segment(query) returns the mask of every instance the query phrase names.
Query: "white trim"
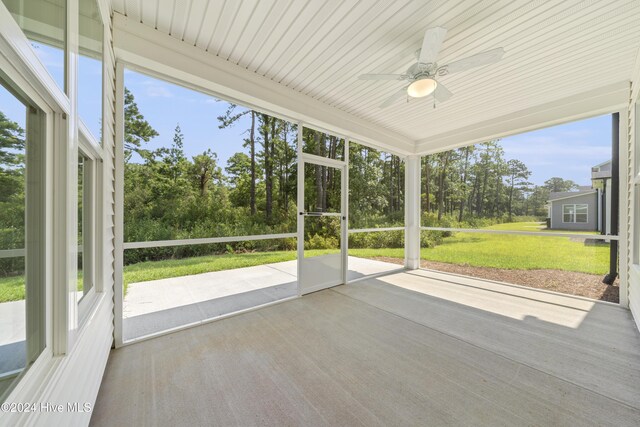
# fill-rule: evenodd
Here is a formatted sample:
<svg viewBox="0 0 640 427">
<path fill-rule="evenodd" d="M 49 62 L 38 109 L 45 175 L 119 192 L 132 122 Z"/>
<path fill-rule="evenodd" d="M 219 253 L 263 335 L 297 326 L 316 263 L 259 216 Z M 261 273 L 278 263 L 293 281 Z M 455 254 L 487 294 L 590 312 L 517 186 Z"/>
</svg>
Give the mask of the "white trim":
<svg viewBox="0 0 640 427">
<path fill-rule="evenodd" d="M 455 228 L 441 227 L 421 227 L 420 230 L 433 231 L 448 231 L 459 232 L 476 233 L 499 234 L 526 235 L 530 236 L 553 237 L 560 237 L 579 238 L 608 241 L 613 240 L 619 240 L 619 236 L 611 235 L 590 234 L 572 233 L 541 232 L 518 231 L 512 230 L 500 230 L 478 229 Z"/>
<path fill-rule="evenodd" d="M 341 217 L 343 214 L 339 212 L 318 212 L 314 211 L 308 212 L 304 211 L 302 216 L 312 217 L 325 216 Z"/>
<path fill-rule="evenodd" d="M 22 249 L 14 249 L 0 250 L 0 259 L 6 258 L 23 257 L 25 256 L 26 252 L 24 248 L 20 248 Z"/>
<path fill-rule="evenodd" d="M 349 229 L 348 225 L 349 211 L 349 148 L 350 140 L 345 138 L 344 141 L 344 155 L 345 163 L 341 175 L 341 207 L 342 215 L 340 225 L 341 223 L 341 239 L 342 261 L 342 283 L 346 284 L 348 280 L 348 243 Z"/>
<path fill-rule="evenodd" d="M 421 156 L 408 156 L 405 162 L 405 254 L 405 268 L 412 269 L 420 268 L 421 254 L 421 238 L 420 234 L 421 224 Z"/>
<path fill-rule="evenodd" d="M 348 209 L 348 156 L 348 140 L 345 140 L 345 161 L 341 161 L 314 155 L 302 152 L 303 137 L 302 139 L 303 127 L 300 126 L 298 136 L 299 145 L 298 150 L 300 158 L 298 162 L 298 186 L 297 190 L 298 202 L 298 281 L 298 291 L 300 296 L 306 294 L 330 287 L 347 283 L 348 256 L 348 223 L 347 219 Z M 310 286 L 306 286 L 304 276 L 304 262 L 312 262 L 304 256 L 304 224 L 307 216 L 304 211 L 305 169 L 307 163 L 334 168 L 340 170 L 341 208 L 339 213 L 322 213 L 323 216 L 329 216 L 340 217 L 340 279 L 336 281 L 330 280 Z M 322 257 L 331 257 L 333 254 L 319 256 Z M 311 260 L 317 261 L 318 257 L 312 257 Z"/>
<path fill-rule="evenodd" d="M 80 118 L 78 122 L 79 128 L 79 143 L 82 148 L 85 152 L 85 154 L 90 156 L 94 159 L 103 159 L 103 149 L 90 131 Z"/>
<path fill-rule="evenodd" d="M 349 234 L 358 233 L 367 233 L 378 232 L 399 231 L 403 231 L 407 228 L 406 227 L 400 226 L 396 227 L 389 227 L 371 228 L 355 229 L 351 229 L 349 230 Z"/>
<path fill-rule="evenodd" d="M 338 168 L 343 168 L 347 163 L 346 161 L 338 160 L 320 156 L 313 154 L 303 152 L 301 155 L 301 160 L 305 162 L 329 167 Z"/>
<path fill-rule="evenodd" d="M 12 75 L 14 81 L 39 108 L 45 111 L 54 110 L 60 113 L 71 114 L 71 105 L 67 97 L 51 76 L 46 68 L 35 53 L 26 37 L 3 3 L 0 1 L 0 50 L 11 62 L 11 68 L 18 72 L 21 78 L 17 79 Z M 9 70 L 0 62 L 3 70 Z"/>
<path fill-rule="evenodd" d="M 547 200 L 547 203 L 553 203 L 557 201 L 573 198 L 581 196 L 589 195 L 593 194 L 597 192 L 597 190 L 593 189 L 595 190 L 585 191 L 587 192 L 578 193 L 573 195 L 565 196 L 559 198 Z"/>
<path fill-rule="evenodd" d="M 140 242 L 126 242 L 122 244 L 124 250 L 131 249 L 166 247 L 192 245 L 235 242 L 262 240 L 280 239 L 287 238 L 297 238 L 297 233 L 282 233 L 280 234 L 250 235 L 246 236 L 218 237 L 208 238 L 187 239 L 175 240 L 152 241 Z"/>
<path fill-rule="evenodd" d="M 302 122 L 298 122 L 297 153 L 297 195 L 297 235 L 297 288 L 298 296 L 302 296 L 302 290 L 300 285 L 302 272 L 302 266 L 300 261 L 304 258 L 304 219 L 302 214 L 304 210 L 304 194 L 303 190 L 305 183 L 305 163 L 303 160 L 303 153 L 302 149 L 303 143 L 303 126 Z"/>
<path fill-rule="evenodd" d="M 618 111 L 619 117 L 619 126 L 618 130 L 619 138 L 619 145 L 618 149 L 619 153 L 619 206 L 618 213 L 619 221 L 617 234 L 624 237 L 619 241 L 618 252 L 618 260 L 619 266 L 618 271 L 620 287 L 619 292 L 619 303 L 622 307 L 629 308 L 629 271 L 628 267 L 629 261 L 629 248 L 631 247 L 630 236 L 628 233 L 629 215 L 634 207 L 628 205 L 632 199 L 629 198 L 629 171 L 634 167 L 629 164 L 628 127 L 628 104 L 625 108 Z M 614 229 L 610 232 L 616 232 Z"/>
</svg>

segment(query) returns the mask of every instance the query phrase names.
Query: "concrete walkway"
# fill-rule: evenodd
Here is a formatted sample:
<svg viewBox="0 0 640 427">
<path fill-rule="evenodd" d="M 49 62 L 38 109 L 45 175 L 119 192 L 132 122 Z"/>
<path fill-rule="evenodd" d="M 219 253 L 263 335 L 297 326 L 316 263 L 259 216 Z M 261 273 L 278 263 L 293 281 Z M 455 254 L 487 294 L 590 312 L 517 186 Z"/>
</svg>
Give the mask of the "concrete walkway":
<svg viewBox="0 0 640 427">
<path fill-rule="evenodd" d="M 15 301 L 0 303 L 0 375 L 4 373 L 13 371 L 24 368 L 26 355 L 26 344 L 25 339 L 26 335 L 25 324 L 25 314 L 26 316 L 25 299 L 19 301 Z"/>
<path fill-rule="evenodd" d="M 297 260 L 236 269 L 130 284 L 123 304 L 123 337 L 125 341 L 181 326 L 190 324 L 297 295 Z M 354 257 L 349 257 L 348 280 L 399 269 L 401 265 Z"/>
</svg>

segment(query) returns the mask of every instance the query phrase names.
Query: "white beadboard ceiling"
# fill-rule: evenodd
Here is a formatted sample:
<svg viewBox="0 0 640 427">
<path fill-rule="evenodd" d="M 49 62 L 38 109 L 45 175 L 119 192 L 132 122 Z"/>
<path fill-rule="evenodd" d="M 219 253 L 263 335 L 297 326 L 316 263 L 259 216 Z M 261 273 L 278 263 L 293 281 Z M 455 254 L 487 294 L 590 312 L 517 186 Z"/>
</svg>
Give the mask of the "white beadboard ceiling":
<svg viewBox="0 0 640 427">
<path fill-rule="evenodd" d="M 387 128 L 422 144 L 452 131 L 611 85 L 631 80 L 640 44 L 640 0 L 548 0 L 544 1 L 524 0 L 248 0 L 111 0 L 115 11 L 289 88 L 365 120 Z M 402 82 L 361 81 L 356 77 L 363 73 L 403 73 L 414 61 L 414 53 L 420 46 L 426 28 L 440 26 L 449 29 L 437 62 L 442 64 L 496 47 L 503 47 L 507 53 L 499 63 L 440 78 L 455 97 L 433 109 L 433 99 L 401 100 L 384 110 L 378 106 L 402 86 Z"/>
</svg>

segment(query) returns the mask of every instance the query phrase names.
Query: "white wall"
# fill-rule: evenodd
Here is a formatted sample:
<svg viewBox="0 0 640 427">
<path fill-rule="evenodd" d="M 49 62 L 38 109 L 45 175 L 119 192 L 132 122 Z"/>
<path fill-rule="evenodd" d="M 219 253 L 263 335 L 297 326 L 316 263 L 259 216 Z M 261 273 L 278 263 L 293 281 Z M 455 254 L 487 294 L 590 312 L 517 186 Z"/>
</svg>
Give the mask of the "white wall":
<svg viewBox="0 0 640 427">
<path fill-rule="evenodd" d="M 103 214 L 96 220 L 97 234 L 102 233 L 103 244 L 96 254 L 101 259 L 96 259 L 96 272 L 99 291 L 88 316 L 77 332 L 69 348 L 57 355 L 49 334 L 48 347 L 43 354 L 27 372 L 7 398 L 7 402 L 34 403 L 38 405 L 45 403 L 64 405 L 64 412 L 56 413 L 39 410 L 33 413 L 0 413 L 0 425 L 85 426 L 89 424 L 91 412 L 75 412 L 67 410 L 67 403 L 90 404 L 92 408 L 95 403 L 113 340 L 114 233 L 114 117 L 115 63 L 113 51 L 111 13 L 107 0 L 99 0 L 104 23 L 104 40 L 103 88 L 105 93 L 103 107 L 103 151 L 102 175 L 98 177 L 98 188 L 103 189 L 97 193 L 97 199 L 102 209 L 97 210 Z M 18 35 L 19 29 L 15 25 L 14 40 L 23 37 Z M 6 27 L 15 23 L 7 21 L 2 32 L 10 32 Z M 34 72 L 41 75 L 47 71 L 36 67 Z M 56 325 L 46 325 L 54 330 L 53 339 L 55 343 Z M 18 40 L 16 46 L 27 45 Z M 60 307 L 53 306 L 53 311 L 60 311 Z M 9 15 L 3 13 L 1 17 L 5 20 Z M 42 81 L 46 82 L 49 78 L 45 76 Z M 64 106 L 65 100 L 61 99 L 60 103 Z M 40 80 L 37 75 L 32 81 Z M 30 69 L 28 64 L 24 69 Z M 45 92 L 45 88 L 38 89 Z"/>
</svg>

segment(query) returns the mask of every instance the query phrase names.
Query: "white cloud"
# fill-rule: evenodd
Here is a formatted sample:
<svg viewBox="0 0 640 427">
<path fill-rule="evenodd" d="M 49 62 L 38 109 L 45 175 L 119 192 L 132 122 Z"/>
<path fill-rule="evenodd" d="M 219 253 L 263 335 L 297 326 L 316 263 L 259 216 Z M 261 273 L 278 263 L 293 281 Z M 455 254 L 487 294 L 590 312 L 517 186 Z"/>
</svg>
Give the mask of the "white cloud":
<svg viewBox="0 0 640 427">
<path fill-rule="evenodd" d="M 152 97 L 160 97 L 169 98 L 173 97 L 172 92 L 166 87 L 162 85 L 154 84 L 145 84 L 146 88 L 146 92 L 147 96 Z"/>
</svg>

